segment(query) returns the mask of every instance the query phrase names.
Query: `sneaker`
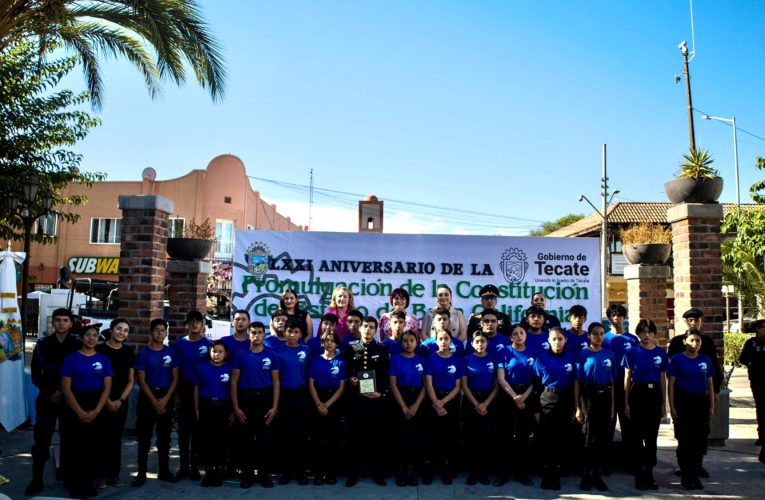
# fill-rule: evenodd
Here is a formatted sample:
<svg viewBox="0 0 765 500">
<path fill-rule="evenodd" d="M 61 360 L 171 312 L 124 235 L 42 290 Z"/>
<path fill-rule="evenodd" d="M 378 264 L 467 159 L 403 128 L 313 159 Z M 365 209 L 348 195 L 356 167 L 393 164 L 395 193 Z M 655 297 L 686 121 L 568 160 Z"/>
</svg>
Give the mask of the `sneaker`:
<svg viewBox="0 0 765 500">
<path fill-rule="evenodd" d="M 132 487 L 142 487 L 146 482 L 147 478 L 145 473 L 138 473 L 136 477 L 133 480 L 131 484 Z"/>
<path fill-rule="evenodd" d="M 123 482 L 119 476 L 113 476 L 107 479 L 107 484 L 114 487 L 124 487 L 125 483 Z"/>
</svg>

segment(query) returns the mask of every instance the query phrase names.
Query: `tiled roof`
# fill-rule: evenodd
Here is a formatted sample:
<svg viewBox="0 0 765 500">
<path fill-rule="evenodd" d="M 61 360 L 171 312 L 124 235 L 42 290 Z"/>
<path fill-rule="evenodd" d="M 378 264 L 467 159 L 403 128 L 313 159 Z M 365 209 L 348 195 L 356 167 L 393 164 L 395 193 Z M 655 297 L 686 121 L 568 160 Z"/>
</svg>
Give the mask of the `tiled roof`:
<svg viewBox="0 0 765 500">
<path fill-rule="evenodd" d="M 666 202 L 618 202 L 608 207 L 608 224 L 633 224 L 641 222 L 667 223 L 667 210 L 674 204 Z M 588 235 L 600 232 L 601 216 L 597 213 L 593 213 L 574 223 L 546 235 L 550 237 L 574 237 Z M 736 208 L 736 204 L 730 203 L 722 203 L 724 214 L 733 213 Z M 741 204 L 741 210 L 750 210 L 763 206 L 751 203 Z"/>
</svg>

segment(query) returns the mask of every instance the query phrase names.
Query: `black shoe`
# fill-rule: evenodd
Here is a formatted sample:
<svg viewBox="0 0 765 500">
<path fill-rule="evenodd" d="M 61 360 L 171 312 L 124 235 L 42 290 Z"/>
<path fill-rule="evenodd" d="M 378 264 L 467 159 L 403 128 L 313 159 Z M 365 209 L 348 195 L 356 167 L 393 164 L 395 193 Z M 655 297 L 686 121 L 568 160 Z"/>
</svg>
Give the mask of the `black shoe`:
<svg viewBox="0 0 765 500">
<path fill-rule="evenodd" d="M 451 485 L 453 481 L 452 480 L 451 475 L 447 473 L 442 473 L 441 476 L 441 480 L 442 484 L 447 485 Z"/>
<path fill-rule="evenodd" d="M 580 490 L 585 491 L 590 491 L 592 487 L 589 476 L 585 474 L 582 478 L 579 485 Z"/>
<path fill-rule="evenodd" d="M 251 473 L 240 473 L 240 482 L 239 487 L 242 489 L 247 489 L 251 487 L 255 481 L 254 475 L 250 472 Z"/>
<path fill-rule="evenodd" d="M 381 486 L 386 486 L 386 481 L 384 477 L 380 475 L 372 475 L 372 480 L 376 485 Z"/>
<path fill-rule="evenodd" d="M 290 483 L 292 481 L 293 477 L 291 474 L 285 473 L 280 476 L 278 483 L 280 485 L 286 485 Z"/>
<path fill-rule="evenodd" d="M 352 476 L 348 476 L 347 481 L 346 479 L 345 486 L 348 487 L 352 487 L 356 485 L 358 483 L 359 479 L 358 475 L 350 475 Z"/>
<path fill-rule="evenodd" d="M 755 442 L 754 445 L 757 446 L 762 446 L 762 439 L 758 438 Z"/>
<path fill-rule="evenodd" d="M 210 487 L 213 485 L 213 481 L 214 482 L 212 478 L 211 473 L 206 473 L 204 477 L 205 478 L 202 478 L 200 486 L 203 487 Z"/>
<path fill-rule="evenodd" d="M 504 485 L 508 482 L 509 478 L 507 475 L 500 475 L 495 478 L 496 479 L 492 482 L 493 486 L 500 487 Z"/>
<path fill-rule="evenodd" d="M 708 479 L 710 476 L 708 471 L 702 466 L 701 466 L 698 474 L 699 478 L 701 478 Z"/>
<path fill-rule="evenodd" d="M 551 475 L 545 475 L 542 480 L 540 485 L 541 489 L 546 490 L 554 490 L 555 488 L 555 483 Z"/>
<path fill-rule="evenodd" d="M 201 475 L 199 470 L 197 466 L 191 466 L 188 471 L 188 479 L 194 481 L 198 481 L 201 479 Z"/>
<path fill-rule="evenodd" d="M 298 485 L 304 486 L 309 484 L 309 480 L 308 479 L 304 473 L 302 473 L 297 476 L 297 481 Z"/>
<path fill-rule="evenodd" d="M 163 471 L 165 472 L 160 472 L 158 475 L 158 480 L 161 481 L 171 483 L 177 483 L 180 479 L 175 475 L 168 471 Z"/>
<path fill-rule="evenodd" d="M 409 486 L 418 486 L 419 482 L 415 474 L 414 469 L 414 468 L 410 466 L 407 470 L 405 477 L 406 483 Z"/>
<path fill-rule="evenodd" d="M 183 480 L 189 478 L 189 468 L 187 467 L 182 466 L 176 471 L 175 476 L 175 477 L 178 481 Z"/>
<path fill-rule="evenodd" d="M 401 487 L 403 487 L 407 485 L 407 483 L 405 475 L 405 468 L 403 467 L 399 467 L 396 469 L 395 476 L 395 482 L 396 486 Z"/>
<path fill-rule="evenodd" d="M 644 491 L 648 489 L 646 478 L 643 472 L 641 472 L 635 475 L 635 488 L 641 491 Z"/>
<path fill-rule="evenodd" d="M 98 489 L 92 486 L 87 486 L 82 492 L 84 495 L 84 497 L 90 497 L 97 496 L 98 494 Z"/>
<path fill-rule="evenodd" d="M 319 474 L 317 474 L 314 478 L 313 480 L 313 484 L 317 486 L 320 486 L 325 484 L 325 481 L 323 476 Z"/>
<path fill-rule="evenodd" d="M 40 493 L 44 490 L 44 483 L 40 480 L 35 480 L 33 479 L 27 487 L 24 492 L 24 496 L 34 496 Z"/>
<path fill-rule="evenodd" d="M 659 485 L 657 481 L 655 479 L 652 474 L 646 476 L 645 481 L 646 488 L 650 490 L 657 490 L 659 489 Z"/>
<path fill-rule="evenodd" d="M 478 479 L 479 483 L 483 485 L 487 485 L 491 484 L 491 482 L 487 474 L 479 474 Z"/>
<path fill-rule="evenodd" d="M 682 477 L 682 471 L 679 466 L 674 470 L 673 474 L 678 477 Z"/>
<path fill-rule="evenodd" d="M 142 487 L 146 482 L 147 478 L 145 473 L 138 473 L 138 475 L 132 480 L 131 485 L 131 486 L 136 488 L 138 487 Z"/>
<path fill-rule="evenodd" d="M 591 479 L 592 484 L 596 490 L 603 492 L 604 491 L 608 491 L 608 487 L 607 486 L 600 475 L 593 476 Z"/>
<path fill-rule="evenodd" d="M 333 485 L 337 484 L 337 480 L 335 474 L 329 474 L 325 476 L 325 483 L 328 485 Z"/>
<path fill-rule="evenodd" d="M 691 481 L 691 489 L 695 490 L 699 490 L 704 489 L 704 487 L 699 478 L 693 478 Z"/>
<path fill-rule="evenodd" d="M 528 475 L 522 474 L 524 475 L 518 475 L 514 476 L 514 480 L 525 486 L 531 486 L 533 485 L 533 481 L 531 479 Z"/>
<path fill-rule="evenodd" d="M 467 478 L 466 483 L 467 485 L 472 486 L 477 484 L 478 480 L 478 476 L 474 473 L 470 473 Z"/>
<path fill-rule="evenodd" d="M 265 473 L 259 478 L 259 480 L 260 484 L 265 488 L 272 488 L 274 487 L 274 483 L 269 474 Z"/>
<path fill-rule="evenodd" d="M 690 478 L 685 477 L 681 479 L 681 484 L 683 488 L 687 490 L 691 490 L 694 489 L 693 486 L 693 480 Z"/>
</svg>

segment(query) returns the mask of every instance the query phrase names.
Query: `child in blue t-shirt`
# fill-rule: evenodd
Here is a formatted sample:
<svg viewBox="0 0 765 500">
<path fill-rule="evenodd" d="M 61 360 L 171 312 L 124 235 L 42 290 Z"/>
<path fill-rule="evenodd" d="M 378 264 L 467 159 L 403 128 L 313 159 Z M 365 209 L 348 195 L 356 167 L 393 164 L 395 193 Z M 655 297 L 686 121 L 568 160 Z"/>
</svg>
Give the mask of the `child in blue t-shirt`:
<svg viewBox="0 0 765 500">
<path fill-rule="evenodd" d="M 213 342 L 210 347 L 210 361 L 199 365 L 195 382 L 194 399 L 196 414 L 199 424 L 199 428 L 204 430 L 200 435 L 200 464 L 205 466 L 206 473 L 201 483 L 203 487 L 211 486 L 216 487 L 222 486 L 229 440 L 228 430 L 231 413 L 230 385 L 231 371 L 231 365 L 226 363 L 227 353 L 227 342 L 220 339 Z"/>
<path fill-rule="evenodd" d="M 682 472 L 681 483 L 685 489 L 704 489 L 699 477 L 706 449 L 707 437 L 710 430 L 710 419 L 715 410 L 715 401 L 712 381 L 714 368 L 711 360 L 705 355 L 700 353 L 701 337 L 698 330 L 690 329 L 684 341 L 686 351 L 675 355 L 671 358 L 667 374 L 669 378 L 668 395 L 670 410 L 674 425 L 674 434 L 678 442 L 677 453 L 678 464 Z"/>
</svg>

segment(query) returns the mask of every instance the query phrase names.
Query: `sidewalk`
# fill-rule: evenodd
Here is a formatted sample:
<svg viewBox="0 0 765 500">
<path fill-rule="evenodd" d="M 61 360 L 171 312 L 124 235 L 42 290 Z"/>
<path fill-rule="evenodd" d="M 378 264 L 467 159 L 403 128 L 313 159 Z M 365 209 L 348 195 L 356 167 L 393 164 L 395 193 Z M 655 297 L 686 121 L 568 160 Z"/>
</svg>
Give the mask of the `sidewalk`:
<svg viewBox="0 0 765 500">
<path fill-rule="evenodd" d="M 730 437 L 723 447 L 711 447 L 703 463 L 712 476 L 704 481 L 705 489 L 699 492 L 688 492 L 680 486 L 679 479 L 673 475 L 676 443 L 669 424 L 662 424 L 659 440 L 659 464 L 656 469 L 656 476 L 661 488 L 655 492 L 640 492 L 634 488 L 634 477 L 619 473 L 605 478 L 610 490 L 604 495 L 597 492 L 586 494 L 578 489 L 578 477 L 564 478 L 561 492 L 550 492 L 539 489 L 539 477 L 532 477 L 536 485 L 527 487 L 511 482 L 500 488 L 489 486 L 465 486 L 465 474 L 457 478 L 452 486 L 443 486 L 437 479 L 432 486 L 398 488 L 389 479 L 387 487 L 379 487 L 364 478 L 353 488 L 345 488 L 343 476 L 337 485 L 309 486 L 287 485 L 267 490 L 257 485 L 248 490 L 238 489 L 238 481 L 227 481 L 222 488 L 201 488 L 197 482 L 183 481 L 177 484 L 159 483 L 152 474 L 143 488 L 108 488 L 99 492 L 98 498 L 129 498 L 133 499 L 176 498 L 182 497 L 219 499 L 223 496 L 237 498 L 253 497 L 278 499 L 289 497 L 293 500 L 346 497 L 383 499 L 504 498 L 533 498 L 552 499 L 561 497 L 570 498 L 636 497 L 661 499 L 698 497 L 723 499 L 742 498 L 762 498 L 765 487 L 765 465 L 758 463 L 759 448 L 755 447 L 756 431 L 755 411 L 745 370 L 736 369 L 731 380 Z M 24 499 L 23 492 L 31 478 L 31 458 L 29 453 L 32 443 L 32 429 L 27 428 L 9 433 L 0 431 L 0 474 L 12 481 L 0 487 L 0 493 L 14 499 Z M 126 436 L 123 449 L 123 479 L 128 483 L 135 472 L 136 443 L 132 436 Z M 46 471 L 44 496 L 36 498 L 67 497 L 62 483 L 55 481 L 53 467 L 49 461 Z M 148 469 L 157 471 L 156 456 L 152 452 Z M 177 449 L 173 449 L 171 468 L 178 465 Z"/>
</svg>

